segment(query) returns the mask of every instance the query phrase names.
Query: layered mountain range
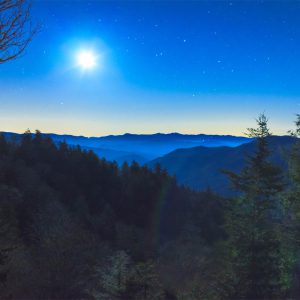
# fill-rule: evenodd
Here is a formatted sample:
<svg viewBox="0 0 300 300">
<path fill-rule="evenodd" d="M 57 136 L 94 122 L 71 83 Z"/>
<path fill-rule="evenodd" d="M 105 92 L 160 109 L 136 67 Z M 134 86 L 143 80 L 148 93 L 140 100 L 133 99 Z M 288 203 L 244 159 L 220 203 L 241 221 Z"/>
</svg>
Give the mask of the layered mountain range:
<svg viewBox="0 0 300 300">
<path fill-rule="evenodd" d="M 92 150 L 101 158 L 113 161 L 114 160 L 120 165 L 125 161 L 129 162 L 135 161 L 141 164 L 143 164 L 177 149 L 182 148 L 189 148 L 199 146 L 213 147 L 226 146 L 234 147 L 249 142 L 249 139 L 243 137 L 215 135 L 207 135 L 203 134 L 193 135 L 189 135 L 176 133 L 164 134 L 159 133 L 155 134 L 127 134 L 121 135 L 112 135 L 100 137 L 89 137 L 68 135 L 48 134 L 43 134 L 49 136 L 56 142 L 65 142 L 74 146 L 79 145 L 84 149 Z M 2 133 L 8 137 L 18 138 L 20 135 L 13 133 L 6 132 Z"/>
<path fill-rule="evenodd" d="M 208 188 L 225 195 L 231 195 L 230 184 L 226 176 L 223 172 L 225 170 L 239 172 L 245 164 L 247 156 L 255 151 L 255 141 L 249 138 L 226 135 L 207 135 L 203 134 L 193 135 L 188 135 L 176 133 L 166 134 L 157 133 L 150 135 L 127 134 L 121 135 L 112 135 L 101 137 L 90 137 L 66 135 L 46 134 L 44 135 L 51 137 L 56 143 L 65 142 L 73 146 L 79 145 L 82 149 L 91 150 L 97 154 L 99 158 L 104 158 L 110 161 L 115 161 L 121 166 L 125 161 L 129 163 L 133 161 L 153 167 L 158 164 L 172 175 L 175 175 L 179 183 L 196 190 L 204 190 Z M 294 142 L 294 138 L 287 136 L 275 136 L 269 138 L 270 147 L 273 153 L 271 159 L 279 165 L 286 169 L 287 162 L 286 158 L 288 150 Z M 15 133 L 3 132 L 4 135 L 12 139 L 19 139 L 21 135 Z"/>
</svg>

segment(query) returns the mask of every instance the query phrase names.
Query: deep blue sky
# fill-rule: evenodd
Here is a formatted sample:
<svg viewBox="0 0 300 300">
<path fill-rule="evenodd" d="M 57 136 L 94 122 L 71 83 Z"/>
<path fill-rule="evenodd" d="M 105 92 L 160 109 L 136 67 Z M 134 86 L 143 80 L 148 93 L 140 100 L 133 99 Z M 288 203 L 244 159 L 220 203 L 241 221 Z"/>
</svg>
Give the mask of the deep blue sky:
<svg viewBox="0 0 300 300">
<path fill-rule="evenodd" d="M 42 27 L 22 58 L 0 66 L 0 107 L 1 129 L 21 132 L 28 128 L 51 132 L 91 135 L 118 134 L 126 132 L 141 133 L 168 132 L 242 134 L 246 127 L 254 125 L 254 118 L 262 111 L 270 117 L 270 124 L 274 133 L 283 134 L 292 127 L 295 114 L 299 112 L 300 96 L 300 1 L 268 1 L 72 1 L 35 1 L 33 5 L 33 19 L 42 23 Z M 75 58 L 79 50 L 85 48 L 93 50 L 101 56 L 97 69 L 84 73 L 75 66 Z"/>
</svg>

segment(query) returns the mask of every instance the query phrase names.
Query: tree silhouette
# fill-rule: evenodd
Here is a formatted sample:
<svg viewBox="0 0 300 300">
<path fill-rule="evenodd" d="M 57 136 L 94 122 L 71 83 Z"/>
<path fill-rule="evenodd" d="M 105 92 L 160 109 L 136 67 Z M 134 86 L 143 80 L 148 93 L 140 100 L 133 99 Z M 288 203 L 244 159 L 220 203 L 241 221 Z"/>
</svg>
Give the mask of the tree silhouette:
<svg viewBox="0 0 300 300">
<path fill-rule="evenodd" d="M 26 0 L 0 0 L 0 64 L 4 63 L 10 60 L 12 60 L 20 56 L 24 51 L 34 35 L 37 31 L 37 27 L 32 23 L 31 18 L 31 4 Z"/>
<path fill-rule="evenodd" d="M 246 166 L 239 175 L 232 172 L 227 172 L 236 191 L 240 192 L 241 196 L 233 203 L 231 211 L 228 212 L 227 233 L 229 237 L 227 245 L 228 253 L 231 253 L 230 264 L 232 271 L 230 282 L 233 286 L 233 293 L 228 297 L 231 299 L 282 299 L 286 289 L 289 288 L 284 283 L 289 266 L 286 260 L 282 239 L 283 235 L 281 223 L 283 218 L 279 201 L 276 196 L 284 189 L 281 169 L 274 165 L 269 160 L 271 153 L 268 144 L 268 140 L 271 135 L 267 126 L 268 120 L 264 115 L 260 115 L 257 121 L 258 127 L 254 129 L 248 129 L 249 136 L 256 139 L 256 153 L 248 158 Z"/>
</svg>

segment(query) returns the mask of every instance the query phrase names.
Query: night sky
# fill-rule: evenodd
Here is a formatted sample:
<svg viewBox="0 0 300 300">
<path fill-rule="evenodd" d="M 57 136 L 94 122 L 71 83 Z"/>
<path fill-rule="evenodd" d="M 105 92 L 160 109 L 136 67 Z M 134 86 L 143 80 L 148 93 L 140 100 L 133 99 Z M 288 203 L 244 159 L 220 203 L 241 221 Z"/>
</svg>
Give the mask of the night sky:
<svg viewBox="0 0 300 300">
<path fill-rule="evenodd" d="M 253 126 L 255 117 L 263 111 L 269 118 L 272 131 L 277 134 L 284 134 L 293 127 L 293 121 L 300 105 L 300 1 L 282 1 L 268 1 L 118 1 L 34 1 L 32 16 L 35 21 L 42 24 L 41 29 L 21 59 L 0 65 L 0 109 L 1 131 L 24 132 L 27 128 L 50 132 L 100 136 L 108 134 L 172 132 L 191 133 L 242 134 L 248 126 Z M 97 63 L 94 69 L 84 70 L 78 66 L 76 61 L 79 52 L 87 49 L 97 55 Z"/>
</svg>

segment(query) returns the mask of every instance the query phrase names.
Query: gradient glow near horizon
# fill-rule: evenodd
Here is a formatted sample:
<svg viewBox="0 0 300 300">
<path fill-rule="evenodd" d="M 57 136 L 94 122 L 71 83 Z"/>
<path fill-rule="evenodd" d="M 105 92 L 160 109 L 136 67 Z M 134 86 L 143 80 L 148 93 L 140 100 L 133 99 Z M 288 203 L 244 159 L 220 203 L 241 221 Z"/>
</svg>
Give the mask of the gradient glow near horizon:
<svg viewBox="0 0 300 300">
<path fill-rule="evenodd" d="M 253 127 L 258 114 L 264 112 L 269 118 L 272 133 L 283 134 L 293 127 L 293 122 L 300 106 L 300 2 L 294 1 L 142 1 L 43 1 L 33 2 L 33 18 L 43 23 L 42 31 L 36 36 L 23 57 L 0 66 L 0 109 L 1 131 L 24 132 L 27 128 L 50 132 L 94 136 L 111 134 L 168 132 L 230 134 L 242 135 L 247 127 Z"/>
</svg>

